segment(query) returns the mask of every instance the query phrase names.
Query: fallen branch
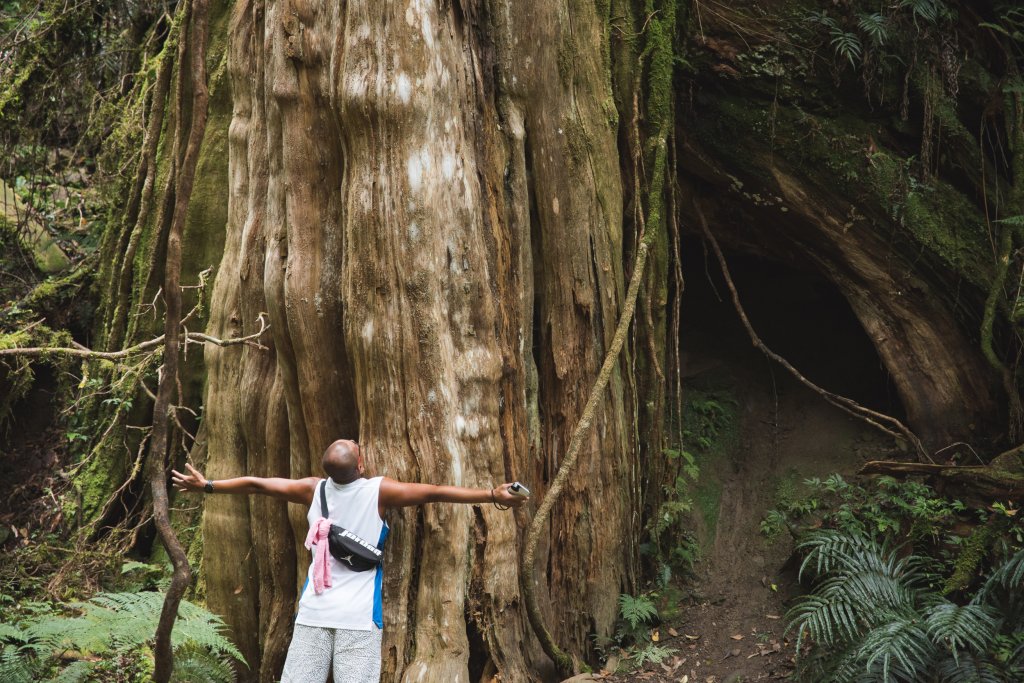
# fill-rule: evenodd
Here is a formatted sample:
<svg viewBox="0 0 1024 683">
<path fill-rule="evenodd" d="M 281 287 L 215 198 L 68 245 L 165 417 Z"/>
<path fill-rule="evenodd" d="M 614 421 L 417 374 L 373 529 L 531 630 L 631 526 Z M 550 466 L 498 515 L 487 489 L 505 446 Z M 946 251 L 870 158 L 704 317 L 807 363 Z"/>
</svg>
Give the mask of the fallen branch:
<svg viewBox="0 0 1024 683">
<path fill-rule="evenodd" d="M 164 345 L 166 335 L 161 335 L 155 338 L 121 350 L 109 352 L 92 350 L 73 342 L 73 347 L 20 347 L 0 349 L 0 356 L 42 357 L 60 355 L 87 359 L 118 360 L 139 354 L 151 352 Z M 255 341 L 271 327 L 265 318 L 265 314 L 261 313 L 257 319 L 261 329 L 248 336 L 226 339 L 220 339 L 203 333 L 191 332 L 182 335 L 187 343 L 208 343 L 223 347 L 241 344 L 266 351 L 267 347 Z"/>
<path fill-rule="evenodd" d="M 966 466 L 890 461 L 870 461 L 865 464 L 858 473 L 863 474 L 879 474 L 893 476 L 924 475 L 938 478 L 984 498 L 988 501 L 1003 500 L 1019 501 L 1024 498 L 1024 474 L 989 465 L 985 466 Z"/>
<path fill-rule="evenodd" d="M 892 437 L 908 441 L 921 458 L 931 459 L 919 438 L 899 420 L 888 415 L 869 409 L 850 399 L 822 388 L 805 377 L 783 357 L 771 350 L 760 338 L 752 326 L 740 301 L 726 261 L 717 241 L 712 234 L 700 206 L 695 201 L 695 209 L 703 231 L 715 253 L 735 307 L 743 325 L 756 348 L 783 367 L 802 384 L 821 396 L 828 402 L 847 413 L 864 421 Z"/>
</svg>

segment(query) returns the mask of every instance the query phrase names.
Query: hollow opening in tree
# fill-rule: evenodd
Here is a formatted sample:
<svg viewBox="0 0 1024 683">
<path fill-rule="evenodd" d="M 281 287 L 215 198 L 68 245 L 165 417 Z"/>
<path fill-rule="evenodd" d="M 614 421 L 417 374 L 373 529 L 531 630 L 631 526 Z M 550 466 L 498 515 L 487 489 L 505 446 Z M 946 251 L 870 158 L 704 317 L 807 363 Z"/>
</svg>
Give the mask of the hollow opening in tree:
<svg viewBox="0 0 1024 683">
<path fill-rule="evenodd" d="M 768 347 L 785 358 L 810 380 L 830 391 L 852 399 L 873 410 L 904 420 L 904 411 L 890 375 L 846 300 L 832 283 L 816 275 L 765 258 L 727 249 L 725 253 L 739 296 L 752 325 Z M 754 348 L 740 321 L 715 258 L 697 239 L 685 238 L 681 249 L 686 285 L 683 296 L 680 342 L 684 355 L 684 374 L 692 377 L 713 366 L 734 365 L 765 374 L 765 381 L 779 381 L 787 372 L 772 363 Z"/>
</svg>

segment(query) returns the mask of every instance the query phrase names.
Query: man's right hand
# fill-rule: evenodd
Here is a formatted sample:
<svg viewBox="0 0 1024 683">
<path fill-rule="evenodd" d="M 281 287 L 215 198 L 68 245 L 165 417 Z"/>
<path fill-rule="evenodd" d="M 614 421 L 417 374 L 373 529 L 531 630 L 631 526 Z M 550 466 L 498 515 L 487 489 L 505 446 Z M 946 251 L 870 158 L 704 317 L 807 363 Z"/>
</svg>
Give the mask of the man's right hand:
<svg viewBox="0 0 1024 683">
<path fill-rule="evenodd" d="M 186 462 L 185 467 L 189 474 L 184 474 L 172 469 L 172 481 L 175 489 L 185 492 L 203 492 L 207 480 L 204 475 Z"/>
</svg>

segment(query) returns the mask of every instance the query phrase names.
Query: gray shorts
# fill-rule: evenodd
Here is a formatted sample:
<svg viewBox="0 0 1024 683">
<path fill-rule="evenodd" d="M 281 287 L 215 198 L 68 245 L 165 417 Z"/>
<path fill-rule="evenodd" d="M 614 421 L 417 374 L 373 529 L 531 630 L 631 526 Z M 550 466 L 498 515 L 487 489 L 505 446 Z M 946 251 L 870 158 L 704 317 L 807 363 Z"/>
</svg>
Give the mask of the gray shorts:
<svg viewBox="0 0 1024 683">
<path fill-rule="evenodd" d="M 377 628 L 367 631 L 315 627 L 296 624 L 283 671 L 281 683 L 325 683 L 333 661 L 333 677 L 335 683 L 378 683 L 380 676 L 382 631 Z"/>
</svg>

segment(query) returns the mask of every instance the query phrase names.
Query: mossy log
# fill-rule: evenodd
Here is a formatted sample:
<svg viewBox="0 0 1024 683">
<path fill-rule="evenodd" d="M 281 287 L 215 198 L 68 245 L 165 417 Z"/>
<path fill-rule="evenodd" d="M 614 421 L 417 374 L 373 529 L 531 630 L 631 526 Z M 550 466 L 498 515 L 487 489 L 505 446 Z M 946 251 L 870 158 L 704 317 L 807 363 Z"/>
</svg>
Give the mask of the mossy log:
<svg viewBox="0 0 1024 683">
<path fill-rule="evenodd" d="M 946 490 L 962 491 L 972 499 L 978 499 L 984 504 L 989 504 L 994 501 L 1021 501 L 1024 497 L 1024 473 L 1012 471 L 991 465 L 965 466 L 892 461 L 869 461 L 859 470 L 859 474 L 879 474 L 900 477 L 915 475 L 922 475 L 934 478 L 943 484 Z"/>
</svg>

